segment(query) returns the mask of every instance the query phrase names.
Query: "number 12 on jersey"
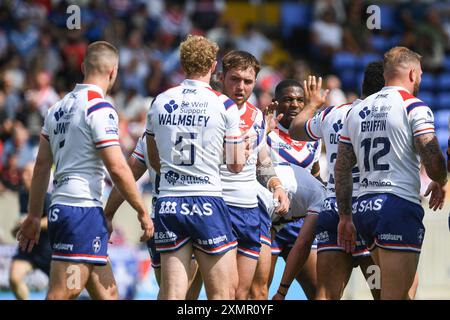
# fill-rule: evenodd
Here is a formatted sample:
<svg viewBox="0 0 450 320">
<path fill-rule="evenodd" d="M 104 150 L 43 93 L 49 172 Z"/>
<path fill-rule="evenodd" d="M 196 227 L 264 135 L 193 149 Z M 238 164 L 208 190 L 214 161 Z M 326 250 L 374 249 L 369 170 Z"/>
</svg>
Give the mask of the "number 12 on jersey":
<svg viewBox="0 0 450 320">
<path fill-rule="evenodd" d="M 390 169 L 389 164 L 385 164 L 379 163 L 379 160 L 390 152 L 391 143 L 387 137 L 378 137 L 373 139 L 371 138 L 367 138 L 361 141 L 361 147 L 364 148 L 364 167 L 366 172 L 371 171 L 371 166 L 370 159 L 372 159 L 372 171 L 385 171 Z M 373 153 L 376 148 L 377 152 Z"/>
</svg>

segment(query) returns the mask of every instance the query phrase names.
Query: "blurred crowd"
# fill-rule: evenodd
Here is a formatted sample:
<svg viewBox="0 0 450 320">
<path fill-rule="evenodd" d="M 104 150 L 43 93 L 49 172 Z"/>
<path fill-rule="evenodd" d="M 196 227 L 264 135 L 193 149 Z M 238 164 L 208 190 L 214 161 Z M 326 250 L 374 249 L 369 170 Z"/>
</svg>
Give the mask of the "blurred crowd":
<svg viewBox="0 0 450 320">
<path fill-rule="evenodd" d="M 87 44 L 97 40 L 105 40 L 114 44 L 120 51 L 119 77 L 109 96 L 120 114 L 121 143 L 127 155 L 144 129 L 147 110 L 154 96 L 166 89 L 179 83 L 183 78 L 178 57 L 178 44 L 189 34 L 202 34 L 217 42 L 220 47 L 219 58 L 232 49 L 246 50 L 255 55 L 263 64 L 252 102 L 260 108 L 266 107 L 271 101 L 275 85 L 284 78 L 295 78 L 301 81 L 310 73 L 324 76 L 325 87 L 331 90 L 328 104 L 337 105 L 353 100 L 359 94 L 359 82 L 342 81 L 342 70 L 335 60 L 339 53 L 345 52 L 357 58 L 369 54 L 373 59 L 382 57 L 382 52 L 399 43 L 423 54 L 423 70 L 432 73 L 440 72 L 444 68 L 446 55 L 450 48 L 450 3 L 443 1 L 369 1 L 382 6 L 381 30 L 370 30 L 366 27 L 368 2 L 358 0 L 278 1 L 251 1 L 246 4 L 254 7 L 277 3 L 279 7 L 279 22 L 271 26 L 262 18 L 256 21 L 239 21 L 225 14 L 234 1 L 214 0 L 94 0 L 74 1 L 42 0 L 0 0 L 0 194 L 4 189 L 19 190 L 21 169 L 36 157 L 40 130 L 46 110 L 82 80 L 81 65 Z M 80 7 L 81 29 L 69 30 L 67 26 L 67 8 L 74 2 Z M 220 86 L 218 74 L 214 85 Z"/>
</svg>

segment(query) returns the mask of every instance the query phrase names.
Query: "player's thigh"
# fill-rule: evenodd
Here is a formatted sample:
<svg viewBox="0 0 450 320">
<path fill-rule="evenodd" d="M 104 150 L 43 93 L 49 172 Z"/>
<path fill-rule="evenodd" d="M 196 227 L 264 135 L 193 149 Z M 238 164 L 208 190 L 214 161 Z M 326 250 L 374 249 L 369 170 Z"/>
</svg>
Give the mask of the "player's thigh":
<svg viewBox="0 0 450 320">
<path fill-rule="evenodd" d="M 85 287 L 93 266 L 88 264 L 53 260 L 51 263 L 49 282 L 49 287 L 47 295 L 47 300 L 76 299 L 78 296 Z"/>
<path fill-rule="evenodd" d="M 189 243 L 175 251 L 163 252 L 161 254 L 161 297 L 163 299 L 185 299 L 185 296 L 188 289 L 189 283 L 190 268 L 192 256 L 192 247 L 189 241 Z"/>
<path fill-rule="evenodd" d="M 263 285 L 267 285 L 271 269 L 272 257 L 271 251 L 271 247 L 265 244 L 264 243 L 261 247 L 260 255 L 257 264 L 254 280 L 254 282 L 259 283 Z"/>
<path fill-rule="evenodd" d="M 407 299 L 409 290 L 413 284 L 416 273 L 419 260 L 420 254 L 415 252 L 407 252 L 390 250 L 379 248 L 374 249 L 378 252 L 381 274 L 381 299 Z"/>
<path fill-rule="evenodd" d="M 90 295 L 93 300 L 118 300 L 118 291 L 115 279 L 113 273 L 111 263 L 109 257 L 107 264 L 102 266 L 95 266 L 93 267 L 87 282 L 86 288 Z"/>
<path fill-rule="evenodd" d="M 381 272 L 379 266 L 375 262 L 371 255 L 365 255 L 356 258 L 356 262 L 361 270 L 365 278 L 374 300 L 379 300 L 380 298 L 381 290 L 380 292 L 381 286 Z"/>
<path fill-rule="evenodd" d="M 11 262 L 9 274 L 10 282 L 16 283 L 22 281 L 25 276 L 34 269 L 30 261 L 24 260 L 15 259 Z"/>
<path fill-rule="evenodd" d="M 199 250 L 195 250 L 195 256 L 198 262 L 200 270 L 208 297 L 209 298 L 221 297 L 224 299 L 229 299 L 234 285 L 233 279 L 237 273 L 236 268 L 236 250 L 231 250 L 221 254 L 208 254 Z"/>
<path fill-rule="evenodd" d="M 349 280 L 353 267 L 351 255 L 349 255 L 341 251 L 323 251 L 318 254 L 317 259 L 317 299 L 331 299 L 335 300 L 341 298 L 343 291 Z"/>
</svg>

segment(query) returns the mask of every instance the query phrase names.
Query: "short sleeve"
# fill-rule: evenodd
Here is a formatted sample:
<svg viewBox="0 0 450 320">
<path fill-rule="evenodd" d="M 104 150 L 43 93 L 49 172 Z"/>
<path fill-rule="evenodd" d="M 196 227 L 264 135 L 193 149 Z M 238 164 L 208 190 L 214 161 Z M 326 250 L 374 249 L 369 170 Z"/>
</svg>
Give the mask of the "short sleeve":
<svg viewBox="0 0 450 320">
<path fill-rule="evenodd" d="M 140 161 L 144 164 L 146 164 L 145 159 L 146 145 L 145 147 L 144 139 L 146 139 L 144 134 L 144 136 L 140 138 L 139 138 L 136 146 L 134 150 L 133 151 L 132 156 L 136 159 Z"/>
<path fill-rule="evenodd" d="M 324 193 L 325 192 L 314 192 L 313 195 L 314 195 L 312 200 L 307 210 L 307 215 L 318 215 L 322 208 L 324 199 L 325 198 Z"/>
<path fill-rule="evenodd" d="M 322 136 L 321 131 L 322 133 L 322 122 L 325 111 L 325 110 L 318 113 L 312 118 L 308 120 L 305 124 L 305 131 L 310 139 L 315 141 L 320 139 Z"/>
<path fill-rule="evenodd" d="M 408 119 L 414 136 L 418 136 L 424 134 L 431 133 L 435 133 L 434 118 L 433 112 L 431 110 L 424 102 L 420 101 L 413 103 L 407 107 Z"/>
<path fill-rule="evenodd" d="M 87 109 L 87 123 L 91 133 L 94 142 L 97 149 L 103 148 L 116 145 L 120 146 L 119 140 L 118 115 L 116 111 L 112 105 L 108 102 L 104 101 L 97 104 Z"/>
<path fill-rule="evenodd" d="M 348 121 L 345 121 L 341 131 L 341 136 L 340 134 L 339 142 L 341 142 L 343 143 L 351 146 L 352 144 L 348 131 L 348 129 L 347 125 Z"/>
<path fill-rule="evenodd" d="M 41 134 L 48 142 L 49 140 L 49 130 L 48 125 L 49 119 L 48 119 L 50 112 L 52 109 L 51 107 L 47 112 L 47 114 L 44 120 L 44 123 L 41 129 Z"/>
<path fill-rule="evenodd" d="M 242 142 L 241 132 L 239 127 L 240 121 L 240 117 L 239 112 L 237 107 L 231 99 L 227 99 L 224 103 L 226 109 L 225 114 L 226 127 L 225 140 L 226 143 L 236 144 Z M 228 102 L 228 107 L 226 106 Z"/>
<path fill-rule="evenodd" d="M 146 134 L 153 136 L 155 135 L 154 130 L 154 120 L 156 116 L 156 109 L 153 105 L 157 98 L 154 98 L 150 106 L 149 110 L 147 114 L 146 130 Z"/>
</svg>

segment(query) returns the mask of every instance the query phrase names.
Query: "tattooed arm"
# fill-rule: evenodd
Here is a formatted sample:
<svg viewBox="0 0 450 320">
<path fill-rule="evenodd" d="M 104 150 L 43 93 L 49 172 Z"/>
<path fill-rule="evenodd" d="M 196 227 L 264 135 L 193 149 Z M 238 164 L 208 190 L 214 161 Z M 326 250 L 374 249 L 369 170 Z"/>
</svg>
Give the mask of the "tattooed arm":
<svg viewBox="0 0 450 320">
<path fill-rule="evenodd" d="M 338 244 L 343 247 L 348 254 L 355 249 L 356 235 L 356 230 L 352 221 L 352 194 L 353 188 L 352 169 L 356 163 L 356 156 L 352 146 L 343 143 L 339 143 L 338 148 L 338 154 L 335 166 L 335 175 L 336 197 L 340 220 L 338 227 Z"/>
<path fill-rule="evenodd" d="M 273 198 L 279 202 L 279 205 L 275 211 L 278 214 L 284 215 L 288 212 L 289 208 L 290 202 L 286 193 L 284 189 L 281 180 L 277 176 L 273 166 L 273 164 L 268 151 L 267 148 L 261 148 L 258 154 L 258 158 L 256 168 L 256 176 L 259 183 L 260 183 L 272 192 L 273 192 Z"/>
<path fill-rule="evenodd" d="M 434 133 L 429 133 L 414 137 L 414 141 L 415 147 L 419 154 L 427 174 L 433 182 L 431 182 L 425 194 L 426 197 L 431 193 L 429 204 L 430 209 L 432 208 L 433 210 L 442 209 L 445 198 L 445 190 L 444 188 L 447 182 L 447 174 L 445 166 L 445 159 L 440 149 L 437 138 Z"/>
</svg>

